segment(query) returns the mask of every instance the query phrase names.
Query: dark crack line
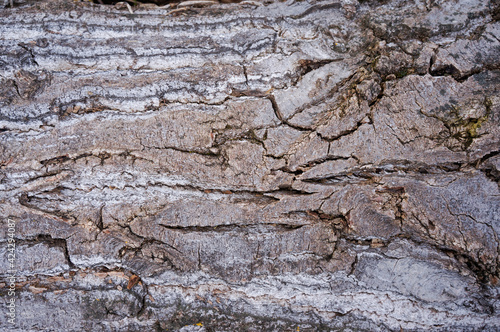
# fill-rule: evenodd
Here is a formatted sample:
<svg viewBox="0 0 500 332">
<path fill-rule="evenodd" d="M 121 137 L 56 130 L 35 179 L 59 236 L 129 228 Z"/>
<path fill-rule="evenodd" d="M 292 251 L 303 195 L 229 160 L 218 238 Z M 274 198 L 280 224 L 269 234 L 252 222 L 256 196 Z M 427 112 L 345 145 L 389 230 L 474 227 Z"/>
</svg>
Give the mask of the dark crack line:
<svg viewBox="0 0 500 332">
<path fill-rule="evenodd" d="M 254 229 L 258 230 L 260 226 L 261 227 L 270 228 L 279 231 L 291 231 L 296 230 L 302 228 L 305 224 L 296 225 L 283 223 L 260 223 L 256 224 L 224 224 L 212 226 L 183 226 L 175 225 L 157 224 L 169 230 L 188 232 L 229 232 L 237 230 L 246 229 Z"/>
</svg>

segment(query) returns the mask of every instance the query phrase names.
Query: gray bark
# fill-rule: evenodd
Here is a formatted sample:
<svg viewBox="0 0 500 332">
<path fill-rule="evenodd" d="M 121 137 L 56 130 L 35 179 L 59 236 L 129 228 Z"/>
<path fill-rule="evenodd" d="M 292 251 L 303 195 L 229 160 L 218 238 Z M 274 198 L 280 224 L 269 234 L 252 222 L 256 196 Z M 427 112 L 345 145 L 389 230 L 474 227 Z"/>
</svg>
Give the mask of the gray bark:
<svg viewBox="0 0 500 332">
<path fill-rule="evenodd" d="M 499 250 L 500 214 L 500 27 L 498 2 L 460 0 L 322 1 L 222 4 L 178 10 L 141 4 L 131 15 L 126 7 L 59 1 L 16 1 L 15 7 L 0 10 L 0 218 L 2 309 L 9 299 L 8 220 L 15 222 L 16 260 L 16 320 L 13 325 L 2 312 L 0 328 L 16 331 L 149 331 L 156 330 L 207 331 L 437 330 L 448 331 L 497 330 L 500 325 Z"/>
</svg>

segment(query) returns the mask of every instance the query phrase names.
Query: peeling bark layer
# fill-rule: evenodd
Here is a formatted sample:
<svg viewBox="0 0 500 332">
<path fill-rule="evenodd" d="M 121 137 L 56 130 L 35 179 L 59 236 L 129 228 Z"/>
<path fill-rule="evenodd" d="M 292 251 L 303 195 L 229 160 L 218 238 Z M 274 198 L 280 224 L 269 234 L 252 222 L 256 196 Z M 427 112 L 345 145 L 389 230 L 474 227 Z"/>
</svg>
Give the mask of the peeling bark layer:
<svg viewBox="0 0 500 332">
<path fill-rule="evenodd" d="M 18 331 L 93 331 L 144 330 L 221 331 L 426 330 L 447 331 L 496 330 L 500 325 L 499 250 L 500 214 L 500 39 L 499 6 L 495 1 L 344 1 L 222 4 L 176 10 L 148 5 L 135 6 L 133 15 L 124 7 L 62 1 L 28 1 L 0 11 L 0 202 L 2 257 L 7 257 L 7 220 L 16 222 L 17 316 L 14 326 L 2 314 L 0 326 Z M 7 302 L 8 260 L 1 260 L 2 302 Z"/>
</svg>

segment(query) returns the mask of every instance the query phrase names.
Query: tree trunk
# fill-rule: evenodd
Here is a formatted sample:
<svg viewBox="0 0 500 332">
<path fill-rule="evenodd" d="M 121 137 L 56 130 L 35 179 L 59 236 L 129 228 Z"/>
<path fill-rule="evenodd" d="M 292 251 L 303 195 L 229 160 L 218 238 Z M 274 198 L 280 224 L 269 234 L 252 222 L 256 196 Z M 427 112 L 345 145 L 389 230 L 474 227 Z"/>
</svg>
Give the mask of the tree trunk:
<svg viewBox="0 0 500 332">
<path fill-rule="evenodd" d="M 496 330 L 500 324 L 499 249 L 500 215 L 500 7 L 496 1 L 433 0 L 243 2 L 239 4 L 201 4 L 157 7 L 151 4 L 127 6 L 49 0 L 16 2 L 0 11 L 0 146 L 1 290 L 4 312 L 0 319 L 1 330 L 28 331 L 209 331 L 440 330 L 445 331 Z"/>
</svg>

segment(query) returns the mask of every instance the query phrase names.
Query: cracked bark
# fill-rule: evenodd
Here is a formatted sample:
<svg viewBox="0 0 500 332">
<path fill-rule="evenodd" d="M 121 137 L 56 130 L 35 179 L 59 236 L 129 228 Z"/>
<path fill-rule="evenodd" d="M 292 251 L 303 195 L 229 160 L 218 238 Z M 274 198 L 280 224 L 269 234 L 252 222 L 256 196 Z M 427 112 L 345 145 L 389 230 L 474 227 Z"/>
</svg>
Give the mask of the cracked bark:
<svg viewBox="0 0 500 332">
<path fill-rule="evenodd" d="M 500 232 L 500 127 L 498 9 L 494 1 L 345 1 L 249 2 L 182 7 L 183 11 L 141 3 L 130 13 L 125 6 L 84 2 L 20 0 L 0 10 L 0 207 L 2 252 L 6 258 L 7 220 L 16 221 L 17 265 L 17 321 L 13 327 L 2 314 L 0 327 L 19 331 L 126 330 L 238 331 L 243 330 L 290 331 L 356 330 L 377 331 L 423 330 L 496 330 L 499 324 Z M 7 299 L 8 267 L 4 259 L 0 273 L 2 299 Z M 35 318 L 30 314 L 34 308 L 41 314 Z"/>
</svg>

